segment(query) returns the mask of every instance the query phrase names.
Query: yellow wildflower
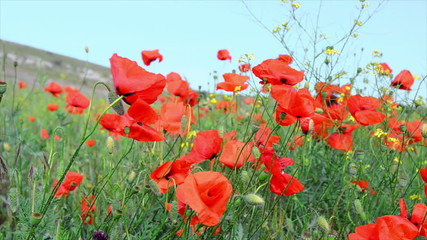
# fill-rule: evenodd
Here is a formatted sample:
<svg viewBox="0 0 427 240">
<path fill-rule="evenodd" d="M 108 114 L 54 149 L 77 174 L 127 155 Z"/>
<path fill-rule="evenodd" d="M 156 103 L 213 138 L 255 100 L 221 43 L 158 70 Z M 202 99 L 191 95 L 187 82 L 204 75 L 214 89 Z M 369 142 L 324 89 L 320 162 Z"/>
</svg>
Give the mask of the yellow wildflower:
<svg viewBox="0 0 427 240">
<path fill-rule="evenodd" d="M 422 200 L 421 195 L 419 194 L 413 194 L 415 195 L 411 195 L 409 198 L 412 200 Z"/>
</svg>

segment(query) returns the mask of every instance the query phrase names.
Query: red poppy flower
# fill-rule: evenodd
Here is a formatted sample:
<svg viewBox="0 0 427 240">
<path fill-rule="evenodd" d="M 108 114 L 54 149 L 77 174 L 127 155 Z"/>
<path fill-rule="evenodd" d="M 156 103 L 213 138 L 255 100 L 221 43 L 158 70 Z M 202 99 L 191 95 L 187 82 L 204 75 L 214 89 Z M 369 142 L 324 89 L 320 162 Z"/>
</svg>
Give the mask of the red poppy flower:
<svg viewBox="0 0 427 240">
<path fill-rule="evenodd" d="M 277 155 L 274 150 L 273 147 L 259 147 L 259 149 L 261 153 L 260 161 L 265 165 L 267 171 L 274 175 L 281 175 L 282 171 L 287 167 L 294 164 L 294 160 L 290 158 L 277 156 Z"/>
<path fill-rule="evenodd" d="M 303 136 L 297 135 L 293 138 L 295 139 L 291 142 L 288 142 L 287 145 L 288 145 L 290 150 L 294 150 L 299 147 L 303 145 L 304 143 L 304 141 L 305 137 Z"/>
<path fill-rule="evenodd" d="M 249 97 L 244 99 L 244 103 L 248 105 L 255 103 L 255 100 L 252 98 Z"/>
<path fill-rule="evenodd" d="M 191 165 L 183 159 L 179 159 L 174 161 L 168 161 L 163 164 L 156 169 L 151 173 L 150 178 L 154 180 L 157 184 L 161 192 L 164 193 L 168 192 L 170 187 L 174 186 L 174 184 L 179 185 L 183 183 L 185 179 L 188 175 L 191 167 Z"/>
<path fill-rule="evenodd" d="M 66 85 L 65 87 L 64 85 L 64 90 L 66 93 L 73 92 L 78 92 L 79 90 L 68 85 Z"/>
<path fill-rule="evenodd" d="M 81 217 L 83 222 L 90 225 L 93 224 L 94 218 L 94 212 L 96 211 L 96 207 L 94 203 L 95 201 L 95 197 L 92 195 L 86 195 L 88 196 L 84 196 L 82 199 L 81 209 L 82 213 Z"/>
<path fill-rule="evenodd" d="M 260 83 L 263 84 L 269 83 L 273 85 L 281 85 L 283 84 L 293 86 L 297 84 L 302 81 L 303 81 L 304 77 L 304 71 L 298 71 L 292 68 L 285 62 L 280 60 L 274 59 L 268 59 L 253 68 L 252 71 L 257 77 L 261 79 Z"/>
<path fill-rule="evenodd" d="M 51 93 L 54 97 L 58 97 L 62 92 L 63 91 L 61 85 L 57 84 L 59 83 L 54 82 L 50 82 L 50 83 L 47 87 L 46 86 L 44 90 L 47 92 Z"/>
<path fill-rule="evenodd" d="M 419 170 L 420 175 L 422 178 L 422 179 L 426 184 L 427 182 L 427 167 L 426 167 L 424 168 L 423 168 Z"/>
<path fill-rule="evenodd" d="M 375 224 L 370 224 L 356 227 L 355 233 L 348 234 L 349 240 L 392 240 L 413 239 L 418 236 L 418 228 L 407 219 L 399 216 L 386 215 L 378 218 Z"/>
<path fill-rule="evenodd" d="M 60 186 L 58 190 L 55 194 L 55 198 L 58 198 L 63 195 L 66 197 L 68 196 L 69 192 L 75 190 L 80 184 L 84 178 L 84 176 L 78 173 L 73 172 L 69 171 L 65 176 L 65 178 L 63 182 Z M 55 181 L 53 185 L 55 187 L 58 182 L 59 181 Z"/>
<path fill-rule="evenodd" d="M 232 57 L 230 55 L 229 51 L 225 49 L 221 49 L 223 50 L 219 50 L 217 54 L 217 58 L 220 60 L 229 60 L 231 63 Z"/>
<path fill-rule="evenodd" d="M 270 191 L 277 195 L 284 195 L 286 196 L 293 195 L 302 191 L 304 188 L 303 184 L 297 179 L 289 174 L 284 172 L 283 172 L 279 174 L 273 174 L 273 175 L 270 182 Z"/>
<path fill-rule="evenodd" d="M 47 107 L 48 110 L 54 112 L 52 111 L 56 111 L 58 109 L 58 105 L 56 104 L 48 104 Z"/>
<path fill-rule="evenodd" d="M 278 55 L 280 56 L 276 59 L 283 62 L 289 65 L 290 64 L 293 62 L 293 58 L 289 55 Z"/>
<path fill-rule="evenodd" d="M 167 85 L 167 91 L 172 95 L 179 97 L 181 101 L 182 101 L 186 100 L 189 96 L 190 94 L 190 90 L 188 82 L 181 79 L 168 80 L 174 78 L 170 78 L 168 74 L 167 80 L 168 78 Z"/>
<path fill-rule="evenodd" d="M 145 50 L 141 52 L 142 59 L 145 65 L 148 66 L 154 61 L 158 59 L 160 63 L 163 59 L 163 57 L 160 53 L 158 49 L 154 50 Z"/>
<path fill-rule="evenodd" d="M 235 113 L 236 109 L 236 102 L 234 101 L 221 100 L 220 102 L 219 100 L 215 106 L 215 109 L 223 110 L 221 111 L 225 114 L 232 112 L 230 113 Z"/>
<path fill-rule="evenodd" d="M 28 121 L 32 122 L 36 121 L 36 118 L 33 116 L 29 116 L 28 119 Z"/>
<path fill-rule="evenodd" d="M 402 70 L 394 79 L 391 83 L 391 86 L 396 88 L 410 91 L 412 90 L 411 87 L 414 83 L 414 78 L 409 70 Z"/>
<path fill-rule="evenodd" d="M 379 63 L 377 70 L 380 75 L 389 75 L 393 72 L 392 70 L 387 63 Z"/>
<path fill-rule="evenodd" d="M 302 118 L 309 117 L 314 114 L 315 106 L 315 102 L 313 98 L 308 90 L 304 88 L 297 91 L 292 87 L 284 85 L 277 86 L 273 85 L 271 95 L 279 104 L 276 110 L 276 120 L 279 124 L 283 126 L 287 126 L 293 124 L 297 120 Z"/>
<path fill-rule="evenodd" d="M 203 161 L 209 159 L 214 159 L 221 149 L 223 139 L 219 135 L 218 130 L 209 130 L 205 131 L 202 131 L 197 134 L 194 140 L 192 149 L 188 155 L 187 160 L 190 164 L 195 164 Z"/>
<path fill-rule="evenodd" d="M 18 84 L 20 89 L 28 88 L 27 87 L 27 83 L 23 81 L 19 81 Z"/>
<path fill-rule="evenodd" d="M 190 105 L 192 107 L 196 106 L 198 103 L 199 99 L 198 99 L 200 95 L 195 91 L 190 89 L 189 92 L 189 96 L 185 102 L 186 103 Z"/>
<path fill-rule="evenodd" d="M 193 174 L 189 174 L 184 181 L 185 182 L 176 188 L 176 196 L 178 200 L 186 204 L 198 214 L 197 217 L 202 224 L 209 226 L 214 226 L 218 224 L 224 212 L 225 212 L 227 203 L 231 196 L 233 191 L 233 187 L 227 178 L 219 172 L 206 171 L 208 172 L 200 172 Z"/>
<path fill-rule="evenodd" d="M 155 123 L 158 118 L 158 116 L 154 110 L 141 98 L 138 99 L 128 110 L 123 116 L 116 114 L 105 114 L 102 118 L 100 122 L 103 128 L 109 130 L 112 135 L 116 135 L 126 136 L 133 139 L 143 142 L 147 142 L 164 141 L 164 136 L 159 132 L 150 126 L 149 125 Z M 125 133 L 125 129 L 127 129 L 128 134 Z"/>
<path fill-rule="evenodd" d="M 172 134 L 179 134 L 183 135 L 188 132 L 188 128 L 186 124 L 182 125 L 182 119 L 186 115 L 188 122 L 190 117 L 193 123 L 194 121 L 194 116 L 189 115 L 189 111 L 188 111 L 186 106 L 185 106 L 180 102 L 167 102 L 161 106 L 160 113 L 160 120 L 159 122 L 161 127 L 169 133 Z"/>
<path fill-rule="evenodd" d="M 246 143 L 235 140 L 231 141 L 229 141 L 224 144 L 223 150 L 219 159 L 219 163 L 220 162 L 226 166 L 231 169 L 235 169 L 234 168 L 238 169 L 243 166 L 244 163 L 250 161 L 254 161 L 255 159 L 252 154 L 252 150 L 253 144 L 252 142 L 245 144 Z"/>
<path fill-rule="evenodd" d="M 85 144 L 90 147 L 91 147 L 95 146 L 96 142 L 96 140 L 94 139 L 90 139 L 86 141 Z"/>
<path fill-rule="evenodd" d="M 239 65 L 239 70 L 242 72 L 246 72 L 250 70 L 251 66 L 249 63 L 247 63 Z"/>
<path fill-rule="evenodd" d="M 89 107 L 90 101 L 86 96 L 79 92 L 69 92 L 66 97 L 66 101 L 67 103 L 66 108 L 69 113 L 74 114 L 82 114 L 84 110 L 85 109 Z"/>
<path fill-rule="evenodd" d="M 364 126 L 374 125 L 383 122 L 386 116 L 382 113 L 375 110 L 380 107 L 380 103 L 378 99 L 370 96 L 364 97 L 358 94 L 359 95 L 354 95 L 349 98 L 347 104 L 349 111 L 358 123 Z"/>
<path fill-rule="evenodd" d="M 247 76 L 245 76 L 234 73 L 225 73 L 227 74 L 223 74 L 223 79 L 224 77 L 225 82 L 221 82 L 217 84 L 217 90 L 221 89 L 230 92 L 239 92 L 244 90 L 248 88 L 249 84 L 245 84 L 245 82 L 250 78 Z"/>
<path fill-rule="evenodd" d="M 45 129 L 41 129 L 40 134 L 41 138 L 45 140 L 47 140 L 49 138 L 49 134 L 47 130 Z"/>
<path fill-rule="evenodd" d="M 131 104 L 136 101 L 138 97 L 142 97 L 148 104 L 154 103 L 162 92 L 166 84 L 166 80 L 164 76 L 160 74 L 156 74 L 149 72 L 138 66 L 136 62 L 119 56 L 115 53 L 110 59 L 111 67 L 111 71 L 115 88 L 117 95 L 123 95 L 125 103 Z"/>
<path fill-rule="evenodd" d="M 274 145 L 273 144 L 281 142 L 280 141 L 280 137 L 276 135 L 272 135 L 272 130 L 265 125 L 267 124 L 261 124 L 259 127 L 259 129 L 256 133 L 254 138 L 256 146 L 258 147 L 260 146 L 271 147 Z"/>
</svg>

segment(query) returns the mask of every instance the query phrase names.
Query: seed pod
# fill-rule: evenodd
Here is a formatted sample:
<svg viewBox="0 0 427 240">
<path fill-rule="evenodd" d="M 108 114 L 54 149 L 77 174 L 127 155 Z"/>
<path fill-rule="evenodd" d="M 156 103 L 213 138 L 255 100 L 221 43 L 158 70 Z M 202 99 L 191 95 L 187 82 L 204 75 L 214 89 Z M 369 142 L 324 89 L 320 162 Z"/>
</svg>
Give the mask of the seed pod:
<svg viewBox="0 0 427 240">
<path fill-rule="evenodd" d="M 37 226 L 41 221 L 43 217 L 43 215 L 42 214 L 37 212 L 33 212 L 31 215 L 30 222 L 31 226 Z"/>
</svg>

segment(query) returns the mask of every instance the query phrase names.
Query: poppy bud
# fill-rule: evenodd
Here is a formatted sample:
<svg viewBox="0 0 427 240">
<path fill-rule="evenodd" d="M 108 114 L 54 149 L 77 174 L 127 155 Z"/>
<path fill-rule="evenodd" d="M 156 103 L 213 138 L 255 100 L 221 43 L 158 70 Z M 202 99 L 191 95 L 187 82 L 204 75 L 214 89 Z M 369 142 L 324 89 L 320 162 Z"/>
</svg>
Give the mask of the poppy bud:
<svg viewBox="0 0 427 240">
<path fill-rule="evenodd" d="M 120 101 L 113 105 L 112 107 L 115 112 L 120 115 L 124 115 L 125 111 L 124 112 L 124 107 L 122 101 Z M 114 102 L 118 97 L 114 92 L 109 92 L 108 95 L 108 99 L 110 104 Z"/>
<path fill-rule="evenodd" d="M 424 123 L 421 127 L 422 136 L 425 138 L 427 138 L 427 123 Z"/>
<path fill-rule="evenodd" d="M 330 60 L 327 56 L 326 59 L 325 58 L 324 62 L 327 66 L 330 62 Z"/>
<path fill-rule="evenodd" d="M 364 212 L 363 207 L 360 200 L 359 199 L 355 199 L 354 202 L 355 210 L 357 214 L 360 214 Z"/>
<path fill-rule="evenodd" d="M 323 109 L 319 108 L 316 108 L 315 111 L 315 113 L 320 114 L 322 114 L 324 112 Z"/>
<path fill-rule="evenodd" d="M 244 170 L 244 171 L 241 172 L 241 179 L 243 183 L 247 183 L 251 180 L 250 179 L 248 172 Z"/>
<path fill-rule="evenodd" d="M 86 47 L 84 48 L 86 53 L 90 52 L 89 51 L 89 47 L 88 46 L 84 46 Z"/>
<path fill-rule="evenodd" d="M 169 217 L 172 222 L 174 225 L 178 223 L 178 206 L 177 201 L 173 201 L 170 206 L 171 206 L 169 212 Z"/>
<path fill-rule="evenodd" d="M 112 154 L 114 149 L 114 139 L 110 136 L 108 137 L 107 138 L 107 143 L 106 143 L 109 154 Z"/>
<path fill-rule="evenodd" d="M 244 199 L 247 204 L 253 206 L 259 206 L 264 204 L 264 199 L 256 194 L 248 194 L 246 195 L 245 195 Z"/>
<path fill-rule="evenodd" d="M 5 142 L 3 144 L 3 149 L 7 152 L 9 152 L 11 148 L 10 144 L 9 144 Z"/>
<path fill-rule="evenodd" d="M 260 151 L 257 147 L 253 147 L 255 148 L 252 148 L 252 152 L 253 156 L 257 159 L 259 159 L 261 155 Z"/>
<path fill-rule="evenodd" d="M 362 72 L 362 68 L 359 67 L 357 70 L 357 72 L 358 74 Z"/>
<path fill-rule="evenodd" d="M 18 66 L 18 62 L 16 61 L 15 62 L 14 60 L 13 65 L 15 68 Z"/>
<path fill-rule="evenodd" d="M 37 212 L 34 212 L 31 214 L 30 223 L 32 226 L 37 226 L 41 221 L 43 217 L 43 215 L 42 214 Z"/>
<path fill-rule="evenodd" d="M 304 85 L 304 88 L 309 89 L 310 85 L 310 82 L 306 81 Z"/>
<path fill-rule="evenodd" d="M 261 181 L 263 181 L 267 179 L 268 178 L 268 174 L 264 172 L 261 172 L 259 175 L 258 179 Z"/>
<path fill-rule="evenodd" d="M 328 232 L 330 231 L 330 227 L 328 222 L 327 222 L 326 218 L 322 217 L 324 216 L 320 216 L 317 218 L 317 222 L 318 224 L 324 231 Z"/>
<path fill-rule="evenodd" d="M 132 183 L 135 179 L 137 175 L 135 171 L 131 171 L 130 174 L 129 174 L 127 179 L 129 183 Z"/>
<path fill-rule="evenodd" d="M 149 187 L 156 196 L 160 196 L 162 195 L 160 190 L 157 184 L 154 180 L 150 179 L 149 182 Z"/>
</svg>

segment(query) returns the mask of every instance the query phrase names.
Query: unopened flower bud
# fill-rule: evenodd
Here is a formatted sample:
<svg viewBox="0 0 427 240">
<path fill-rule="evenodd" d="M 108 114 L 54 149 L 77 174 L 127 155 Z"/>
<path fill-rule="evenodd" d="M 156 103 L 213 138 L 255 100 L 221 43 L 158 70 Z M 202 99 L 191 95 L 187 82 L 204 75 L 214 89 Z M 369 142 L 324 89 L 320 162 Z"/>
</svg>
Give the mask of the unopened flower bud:
<svg viewBox="0 0 427 240">
<path fill-rule="evenodd" d="M 120 115 L 124 115 L 125 111 L 124 112 L 124 107 L 122 101 L 120 101 L 113 105 L 112 107 L 115 112 Z M 108 95 L 108 99 L 110 104 L 112 104 L 118 97 L 115 92 L 109 92 Z"/>
<path fill-rule="evenodd" d="M 247 194 L 244 198 L 245 202 L 249 205 L 256 206 L 263 205 L 265 201 L 264 200 L 263 198 L 256 194 Z"/>
<path fill-rule="evenodd" d="M 359 214 L 363 213 L 364 212 L 363 207 L 360 200 L 359 199 L 355 199 L 354 201 L 354 205 L 356 213 Z"/>
<path fill-rule="evenodd" d="M 107 138 L 107 143 L 106 143 L 109 154 L 112 154 L 114 149 L 114 139 L 110 136 L 108 137 Z"/>
<path fill-rule="evenodd" d="M 407 126 L 405 125 L 400 125 L 399 127 L 401 132 L 404 133 L 406 132 L 407 128 Z"/>
<path fill-rule="evenodd" d="M 330 60 L 327 56 L 324 61 L 324 62 L 327 66 L 330 62 Z"/>
<path fill-rule="evenodd" d="M 241 173 L 241 178 L 242 182 L 246 184 L 247 183 L 251 180 L 250 179 L 249 173 L 245 170 L 244 169 Z"/>
<path fill-rule="evenodd" d="M 86 47 L 84 48 L 86 53 L 90 52 L 89 51 L 89 47 L 88 46 L 84 46 Z"/>
<path fill-rule="evenodd" d="M 154 180 L 150 179 L 149 183 L 149 187 L 156 196 L 161 196 L 162 194 L 157 184 Z"/>
<path fill-rule="evenodd" d="M 421 129 L 422 136 L 425 138 L 427 138 L 427 123 L 423 123 L 425 124 L 422 124 Z"/>
<path fill-rule="evenodd" d="M 328 232 L 330 231 L 330 227 L 328 221 L 323 216 L 319 216 L 317 219 L 317 222 L 320 227 L 325 231 Z"/>
<path fill-rule="evenodd" d="M 138 174 L 134 171 L 131 171 L 130 174 L 129 174 L 127 179 L 129 183 L 132 183 L 135 179 L 137 175 Z"/>
<path fill-rule="evenodd" d="M 405 188 L 406 187 L 408 183 L 408 179 L 405 177 L 401 177 L 399 178 L 398 179 L 398 183 L 401 188 Z"/>
<path fill-rule="evenodd" d="M 252 149 L 252 153 L 255 158 L 258 159 L 259 159 L 261 155 L 260 151 L 257 147 L 253 147 Z"/>
</svg>

